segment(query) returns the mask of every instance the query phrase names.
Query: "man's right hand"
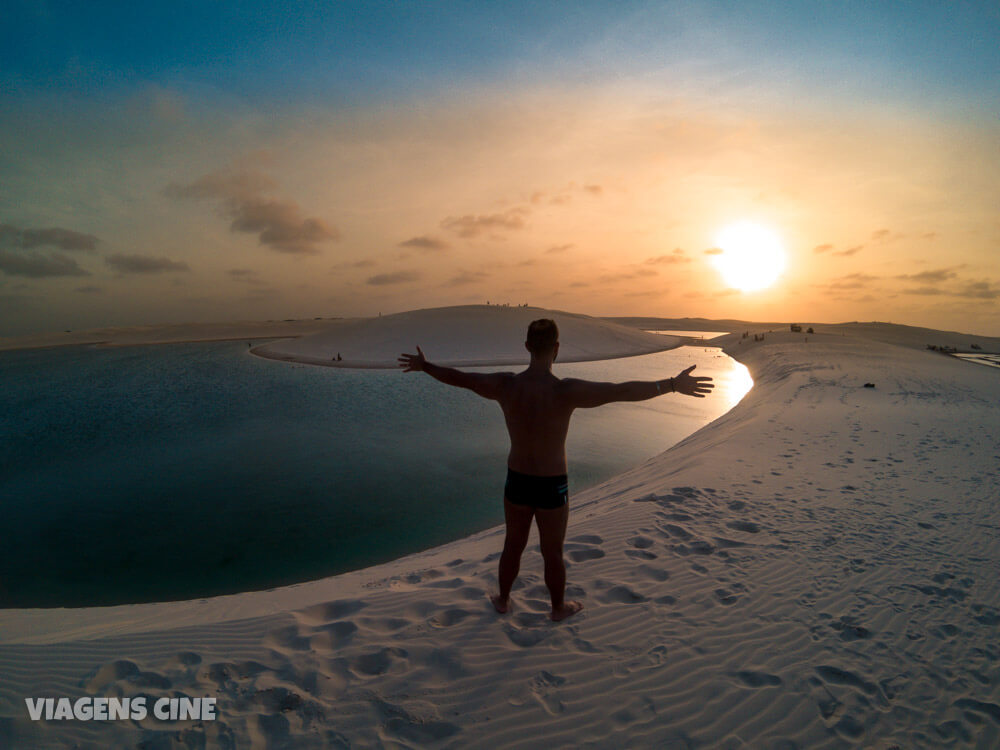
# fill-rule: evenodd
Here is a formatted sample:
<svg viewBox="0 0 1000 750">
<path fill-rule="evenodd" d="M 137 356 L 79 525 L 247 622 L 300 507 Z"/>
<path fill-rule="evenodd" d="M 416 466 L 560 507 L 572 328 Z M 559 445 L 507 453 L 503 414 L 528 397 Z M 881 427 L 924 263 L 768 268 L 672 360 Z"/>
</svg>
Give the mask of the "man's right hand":
<svg viewBox="0 0 1000 750">
<path fill-rule="evenodd" d="M 424 371 L 426 363 L 426 359 L 421 349 L 417 345 L 417 354 L 401 354 L 398 360 L 399 366 L 404 368 L 403 372 L 420 371 Z"/>
</svg>

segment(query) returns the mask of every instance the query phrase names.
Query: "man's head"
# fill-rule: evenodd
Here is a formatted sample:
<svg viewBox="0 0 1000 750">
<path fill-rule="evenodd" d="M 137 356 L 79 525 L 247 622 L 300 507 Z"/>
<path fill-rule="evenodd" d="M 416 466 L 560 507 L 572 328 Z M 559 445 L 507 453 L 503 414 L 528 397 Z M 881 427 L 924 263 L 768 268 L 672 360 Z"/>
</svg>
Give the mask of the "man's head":
<svg viewBox="0 0 1000 750">
<path fill-rule="evenodd" d="M 559 333 L 555 322 L 550 319 L 539 319 L 534 321 L 529 325 L 525 345 L 533 358 L 546 358 L 550 357 L 554 360 L 559 344 Z"/>
</svg>

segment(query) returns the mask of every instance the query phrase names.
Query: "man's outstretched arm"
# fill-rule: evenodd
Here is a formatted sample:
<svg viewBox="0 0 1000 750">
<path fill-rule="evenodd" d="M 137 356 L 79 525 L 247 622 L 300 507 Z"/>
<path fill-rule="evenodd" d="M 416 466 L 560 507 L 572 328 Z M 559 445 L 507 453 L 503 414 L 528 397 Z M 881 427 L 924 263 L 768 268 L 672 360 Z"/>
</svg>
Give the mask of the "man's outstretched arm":
<svg viewBox="0 0 1000 750">
<path fill-rule="evenodd" d="M 695 364 L 673 377 L 656 381 L 632 381 L 621 383 L 605 383 L 571 379 L 564 381 L 568 386 L 572 405 L 576 408 L 590 408 L 617 401 L 638 401 L 650 399 L 666 393 L 674 392 L 703 399 L 714 387 L 711 377 L 697 377 L 689 374 L 695 369 Z"/>
<path fill-rule="evenodd" d="M 419 371 L 425 372 L 445 384 L 469 389 L 485 398 L 497 400 L 507 373 L 468 373 L 454 368 L 439 366 L 427 361 L 422 351 L 418 345 L 416 354 L 401 354 L 397 361 L 404 372 Z"/>
</svg>

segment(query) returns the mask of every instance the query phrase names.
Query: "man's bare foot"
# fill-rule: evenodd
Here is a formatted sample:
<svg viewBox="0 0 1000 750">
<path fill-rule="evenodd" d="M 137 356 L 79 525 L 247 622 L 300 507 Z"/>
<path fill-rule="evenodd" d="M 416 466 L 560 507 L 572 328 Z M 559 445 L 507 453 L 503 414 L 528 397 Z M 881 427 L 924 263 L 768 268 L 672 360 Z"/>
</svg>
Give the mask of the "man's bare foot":
<svg viewBox="0 0 1000 750">
<path fill-rule="evenodd" d="M 490 596 L 490 599 L 498 613 L 505 614 L 509 608 L 509 598 L 503 598 L 498 594 Z"/>
<path fill-rule="evenodd" d="M 582 603 L 576 600 L 565 602 L 558 610 L 553 608 L 550 616 L 553 621 L 561 621 L 581 611 L 583 607 Z"/>
</svg>

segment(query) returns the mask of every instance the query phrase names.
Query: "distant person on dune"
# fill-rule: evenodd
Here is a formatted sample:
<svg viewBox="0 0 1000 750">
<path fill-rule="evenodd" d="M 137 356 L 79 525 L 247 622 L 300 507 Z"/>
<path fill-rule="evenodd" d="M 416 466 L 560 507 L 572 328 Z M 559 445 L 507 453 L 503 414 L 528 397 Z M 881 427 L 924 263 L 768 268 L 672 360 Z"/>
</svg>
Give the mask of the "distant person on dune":
<svg viewBox="0 0 1000 750">
<path fill-rule="evenodd" d="M 498 573 L 499 593 L 490 598 L 498 612 L 505 613 L 509 609 L 511 589 L 519 571 L 521 557 L 528 541 L 532 520 L 536 520 L 544 564 L 544 578 L 551 597 L 551 619 L 558 622 L 582 610 L 582 602 L 564 600 L 566 575 L 562 551 L 568 520 L 568 492 L 565 442 L 573 409 L 594 407 L 617 401 L 640 401 L 675 392 L 703 399 L 714 387 L 709 377 L 692 377 L 693 365 L 671 379 L 606 383 L 556 377 L 551 370 L 559 350 L 558 327 L 550 318 L 531 322 L 525 345 L 531 356 L 529 367 L 520 373 L 470 373 L 429 363 L 418 345 L 416 354 L 402 354 L 398 361 L 404 372 L 421 371 L 448 385 L 467 388 L 485 398 L 500 402 L 511 442 L 504 496 L 506 535 Z"/>
</svg>

